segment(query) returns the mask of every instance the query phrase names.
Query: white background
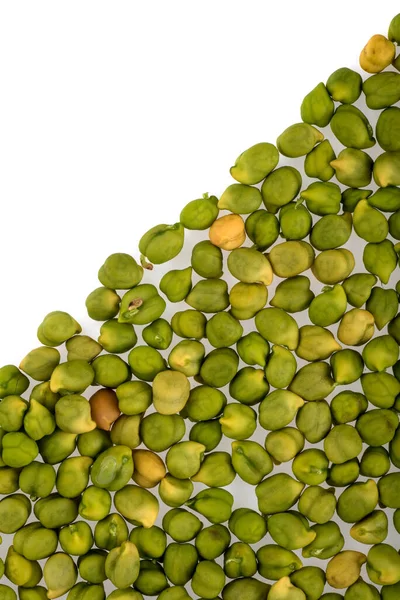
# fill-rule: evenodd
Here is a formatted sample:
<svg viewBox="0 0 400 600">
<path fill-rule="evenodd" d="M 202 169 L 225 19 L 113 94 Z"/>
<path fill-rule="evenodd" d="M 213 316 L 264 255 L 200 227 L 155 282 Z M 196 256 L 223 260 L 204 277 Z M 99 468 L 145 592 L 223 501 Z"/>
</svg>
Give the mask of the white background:
<svg viewBox="0 0 400 600">
<path fill-rule="evenodd" d="M 97 328 L 86 316 L 85 297 L 98 285 L 97 270 L 110 252 L 128 252 L 139 258 L 137 242 L 150 226 L 177 221 L 182 206 L 206 192 L 219 196 L 230 182 L 229 169 L 240 152 L 256 142 L 273 141 L 289 125 L 300 120 L 299 106 L 306 93 L 340 66 L 357 67 L 359 52 L 372 34 L 386 33 L 389 21 L 400 9 L 396 0 L 320 2 L 311 0 L 276 2 L 266 0 L 138 1 L 28 1 L 3 0 L 0 4 L 0 120 L 0 365 L 18 362 L 31 349 L 37 346 L 36 330 L 43 317 L 52 310 L 67 310 L 82 324 L 86 332 L 94 335 Z"/>
<path fill-rule="evenodd" d="M 17 363 L 32 348 L 37 346 L 36 329 L 45 314 L 56 309 L 69 311 L 85 326 L 85 297 L 98 284 L 96 274 L 107 254 L 121 250 L 137 256 L 137 243 L 142 233 L 159 222 L 175 222 L 183 205 L 207 191 L 219 195 L 230 182 L 229 168 L 241 150 L 259 141 L 273 141 L 285 127 L 299 120 L 299 107 L 304 94 L 340 66 L 357 66 L 360 50 L 373 33 L 384 33 L 400 6 L 397 1 L 257 1 L 215 0 L 123 1 L 25 1 L 3 0 L 0 4 L 0 282 L 0 313 L 1 323 L 0 364 Z"/>
</svg>

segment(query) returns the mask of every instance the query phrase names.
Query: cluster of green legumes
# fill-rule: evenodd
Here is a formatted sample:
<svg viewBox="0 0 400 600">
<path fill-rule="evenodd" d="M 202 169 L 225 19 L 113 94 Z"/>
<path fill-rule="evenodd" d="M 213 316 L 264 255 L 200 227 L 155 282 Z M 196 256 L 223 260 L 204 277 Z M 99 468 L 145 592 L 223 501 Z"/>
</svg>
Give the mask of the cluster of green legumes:
<svg viewBox="0 0 400 600">
<path fill-rule="evenodd" d="M 399 281 L 393 289 L 383 287 L 398 267 L 400 228 L 400 113 L 400 75 L 389 66 L 400 67 L 395 44 L 400 44 L 400 14 L 391 22 L 389 36 L 373 36 L 360 55 L 360 65 L 372 75 L 364 81 L 356 71 L 341 67 L 306 96 L 301 107 L 302 122 L 285 129 L 275 145 L 261 142 L 245 151 L 230 170 L 235 182 L 218 199 L 213 196 L 191 201 L 182 211 L 179 224 L 155 226 L 141 238 L 142 266 L 130 254 L 111 254 L 99 270 L 100 286 L 85 301 L 90 318 L 103 322 L 98 341 L 81 334 L 81 327 L 67 312 L 48 313 L 37 331 L 42 346 L 30 352 L 19 365 L 0 368 L 0 493 L 0 532 L 14 535 L 1 571 L 18 588 L 20 600 L 46 600 L 68 593 L 68 600 L 103 600 L 106 579 L 116 588 L 107 596 L 113 600 L 138 600 L 146 596 L 175 600 L 195 597 L 230 600 L 398 600 L 400 596 L 400 554 L 386 542 L 390 520 L 400 534 L 400 360 Z M 190 267 L 165 272 L 158 286 L 142 282 L 144 269 L 173 260 L 183 248 L 185 230 L 208 231 L 208 238 L 193 245 Z M 229 486 L 237 476 L 254 488 L 259 510 L 235 506 Z M 297 166 L 278 166 L 279 157 L 304 158 L 304 172 L 313 181 L 304 188 Z M 358 245 L 364 244 L 360 273 L 352 252 L 344 247 L 354 230 Z M 374 132 L 366 115 L 353 104 L 363 96 L 369 109 L 380 111 Z M 345 539 L 334 513 L 348 525 L 357 549 L 344 549 Z M 319 129 L 328 126 L 343 149 L 337 154 Z M 166 297 L 169 302 L 188 305 L 166 320 Z M 330 560 L 324 569 L 302 563 L 297 551 L 306 559 Z M 264 447 L 253 439 L 258 423 L 267 432 Z M 322 286 L 315 295 L 304 272 L 309 270 Z M 1 584 L 0 600 L 17 598 L 10 586 Z M 223 276 L 224 260 L 231 276 L 238 281 L 229 289 Z M 216 450 L 224 436 L 232 441 L 231 452 Z M 268 305 L 268 289 L 274 277 L 280 280 Z M 308 323 L 299 327 L 293 314 L 304 312 Z M 170 508 L 157 526 L 161 501 Z M 367 151 L 377 145 L 384 150 L 373 159 Z M 346 594 L 324 592 L 326 583 Z M 292 476 L 277 467 L 291 462 Z M 88 399 L 83 395 L 91 385 L 99 387 Z M 58 347 L 65 343 L 67 355 L 63 362 Z M 364 564 L 369 581 L 359 575 Z"/>
</svg>

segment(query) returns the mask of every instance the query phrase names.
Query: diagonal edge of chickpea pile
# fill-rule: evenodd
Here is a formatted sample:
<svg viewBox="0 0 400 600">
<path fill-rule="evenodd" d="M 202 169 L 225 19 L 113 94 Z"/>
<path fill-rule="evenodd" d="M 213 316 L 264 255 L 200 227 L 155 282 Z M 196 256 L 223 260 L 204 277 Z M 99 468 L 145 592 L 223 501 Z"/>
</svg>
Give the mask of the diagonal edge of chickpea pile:
<svg viewBox="0 0 400 600">
<path fill-rule="evenodd" d="M 0 367 L 0 532 L 9 538 L 6 560 L 0 562 L 1 585 L 0 600 L 25 600 L 45 600 L 67 595 L 68 600 L 103 600 L 106 596 L 114 600 L 221 598 L 225 600 L 400 600 L 400 359 L 399 267 L 400 241 L 400 32 L 400 13 L 392 20 L 387 37 L 374 34 L 360 54 L 360 65 L 368 77 L 343 66 L 312 90 L 301 103 L 301 121 L 287 128 L 274 143 L 259 143 L 242 152 L 229 172 L 235 181 L 219 197 L 206 194 L 184 206 L 178 223 L 153 227 L 139 240 L 140 262 L 124 252 L 110 255 L 98 271 L 100 285 L 86 298 L 88 316 L 101 324 L 97 341 L 85 334 L 75 318 L 60 310 L 46 315 L 37 331 L 40 346 L 27 354 L 19 364 Z M 175 259 L 174 268 L 164 272 L 161 266 Z M 243 490 L 238 507 L 234 496 L 238 490 Z M 185 241 L 191 241 L 190 266 Z M 262 431 L 267 432 L 264 444 L 257 441 Z"/>
</svg>

